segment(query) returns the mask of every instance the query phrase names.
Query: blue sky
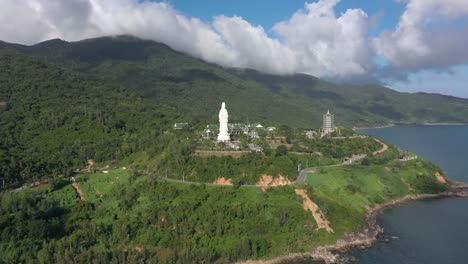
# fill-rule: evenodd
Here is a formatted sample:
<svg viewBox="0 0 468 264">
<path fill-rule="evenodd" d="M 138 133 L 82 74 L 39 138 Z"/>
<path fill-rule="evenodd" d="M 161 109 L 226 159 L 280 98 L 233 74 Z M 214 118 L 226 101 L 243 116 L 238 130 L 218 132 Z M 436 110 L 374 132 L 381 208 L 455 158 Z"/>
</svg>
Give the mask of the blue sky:
<svg viewBox="0 0 468 264">
<path fill-rule="evenodd" d="M 379 83 L 400 91 L 415 92 L 420 91 L 445 94 L 468 98 L 467 80 L 468 76 L 468 1 L 454 0 L 308 0 L 235 0 L 66 0 L 30 0 L 26 1 L 2 0 L 0 11 L 0 40 L 24 44 L 34 44 L 48 39 L 59 38 L 70 41 L 109 35 L 127 34 L 164 43 L 176 50 L 210 62 L 229 67 L 250 68 L 268 73 L 280 75 L 302 73 L 340 82 L 369 83 Z"/>
<path fill-rule="evenodd" d="M 167 2 L 174 6 L 177 10 L 188 16 L 196 17 L 204 20 L 210 22 L 214 16 L 220 15 L 233 16 L 240 16 L 253 24 L 261 25 L 267 30 L 271 28 L 276 23 L 287 19 L 295 12 L 304 7 L 305 0 L 234 0 L 199 0 L 195 1 L 183 0 L 168 0 Z M 405 5 L 394 0 L 381 0 L 377 1 L 361 0 L 343 0 L 335 7 L 338 14 L 352 8 L 358 8 L 362 9 L 371 16 L 383 13 L 379 20 L 379 25 L 373 33 L 378 32 L 383 29 L 391 29 L 395 27 L 398 21 L 399 17 L 405 9 Z"/>
</svg>

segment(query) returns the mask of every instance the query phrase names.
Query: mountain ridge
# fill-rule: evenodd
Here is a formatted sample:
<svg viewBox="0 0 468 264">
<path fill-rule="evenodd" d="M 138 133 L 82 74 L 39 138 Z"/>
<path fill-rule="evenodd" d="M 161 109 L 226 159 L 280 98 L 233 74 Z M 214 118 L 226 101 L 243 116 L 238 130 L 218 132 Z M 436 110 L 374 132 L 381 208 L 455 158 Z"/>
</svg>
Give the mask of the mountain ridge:
<svg viewBox="0 0 468 264">
<path fill-rule="evenodd" d="M 216 111 L 221 101 L 226 101 L 234 121 L 253 121 L 270 123 L 279 125 L 284 124 L 300 127 L 318 127 L 321 122 L 321 115 L 329 109 L 335 114 L 338 124 L 349 126 L 364 126 L 394 123 L 438 123 L 443 122 L 468 123 L 468 99 L 437 94 L 419 93 L 402 93 L 376 84 L 364 85 L 335 84 L 307 74 L 281 75 L 266 74 L 251 69 L 229 68 L 206 62 L 175 50 L 164 44 L 149 40 L 144 40 L 131 36 L 121 36 L 102 37 L 71 42 L 55 39 L 28 46 L 1 42 L 0 47 L 13 49 L 37 58 L 79 71 L 91 78 L 102 80 L 135 92 L 155 103 L 167 103 L 210 122 L 216 121 Z"/>
</svg>

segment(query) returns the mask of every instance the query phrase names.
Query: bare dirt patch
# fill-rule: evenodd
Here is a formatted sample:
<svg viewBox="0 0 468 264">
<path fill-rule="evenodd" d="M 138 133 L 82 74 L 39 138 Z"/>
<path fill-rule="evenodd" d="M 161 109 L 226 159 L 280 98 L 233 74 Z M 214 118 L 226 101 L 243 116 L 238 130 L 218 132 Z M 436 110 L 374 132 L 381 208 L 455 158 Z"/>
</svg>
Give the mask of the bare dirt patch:
<svg viewBox="0 0 468 264">
<path fill-rule="evenodd" d="M 292 182 L 288 179 L 283 176 L 274 177 L 269 175 L 263 174 L 261 176 L 256 184 L 256 186 L 277 186 L 290 185 Z"/>
<path fill-rule="evenodd" d="M 97 190 L 93 190 L 95 191 L 95 194 L 98 199 L 102 204 L 103 201 L 103 194 Z"/>
<path fill-rule="evenodd" d="M 438 171 L 437 173 L 436 171 L 435 176 L 439 182 L 443 184 L 447 183 L 447 181 L 443 175 L 441 175 Z"/>
<path fill-rule="evenodd" d="M 74 183 L 73 181 L 72 186 L 75 190 L 80 201 L 85 201 L 85 197 L 83 192 L 80 190 L 79 186 L 75 181 Z"/>
<path fill-rule="evenodd" d="M 307 194 L 306 190 L 300 189 L 295 189 L 295 193 L 299 196 L 301 196 L 303 200 L 303 207 L 307 212 L 307 210 L 312 212 L 312 215 L 315 220 L 316 221 L 318 226 L 317 229 L 325 229 L 327 232 L 332 233 L 334 232 L 332 228 L 329 226 L 329 222 L 324 215 L 318 206 L 318 205 L 313 202 Z"/>
<path fill-rule="evenodd" d="M 223 177 L 219 177 L 221 178 L 217 178 L 214 182 L 213 180 L 213 184 L 218 185 L 233 185 L 232 180 L 233 179 L 227 179 Z"/>
<path fill-rule="evenodd" d="M 416 191 L 413 186 L 408 183 L 404 178 L 401 178 L 401 181 L 409 188 L 407 189 L 414 192 L 415 191 Z"/>
</svg>

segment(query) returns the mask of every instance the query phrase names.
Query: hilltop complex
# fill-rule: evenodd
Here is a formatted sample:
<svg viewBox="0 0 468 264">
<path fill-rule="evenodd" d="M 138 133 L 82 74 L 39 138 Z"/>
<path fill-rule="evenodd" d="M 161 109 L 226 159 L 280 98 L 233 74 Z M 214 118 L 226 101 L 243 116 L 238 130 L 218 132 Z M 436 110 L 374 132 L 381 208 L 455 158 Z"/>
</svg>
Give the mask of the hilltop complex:
<svg viewBox="0 0 468 264">
<path fill-rule="evenodd" d="M 219 124 L 208 124 L 202 133 L 203 138 L 208 139 L 216 138 L 218 142 L 231 142 L 231 136 L 247 135 L 251 138 L 260 138 L 259 131 L 271 135 L 273 135 L 277 129 L 276 127 L 272 126 L 265 127 L 261 124 L 257 123 L 252 124 L 236 123 L 228 123 L 228 117 L 229 117 L 225 102 L 223 102 L 218 116 L 219 118 Z M 306 137 L 313 138 L 319 135 L 321 138 L 338 130 L 334 123 L 334 115 L 328 110 L 326 114 L 323 115 L 323 121 L 321 129 L 317 132 L 312 130 L 306 132 Z M 174 123 L 174 129 L 179 130 L 189 127 L 187 123 Z"/>
</svg>

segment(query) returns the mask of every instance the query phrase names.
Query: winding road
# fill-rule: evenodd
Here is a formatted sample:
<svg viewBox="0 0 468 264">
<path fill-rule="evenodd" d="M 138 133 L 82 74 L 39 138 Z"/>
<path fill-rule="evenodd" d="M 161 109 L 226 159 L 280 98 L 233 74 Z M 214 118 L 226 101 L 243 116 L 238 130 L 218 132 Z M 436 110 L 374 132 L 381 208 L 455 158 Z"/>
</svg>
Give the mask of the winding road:
<svg viewBox="0 0 468 264">
<path fill-rule="evenodd" d="M 320 168 L 324 168 L 337 167 L 350 165 L 352 164 L 347 164 L 343 162 L 343 163 L 328 165 L 313 167 L 306 168 L 301 170 L 296 180 L 290 184 L 288 185 L 290 186 L 303 184 L 309 174 L 309 173 L 314 172 L 318 169 Z M 218 187 L 223 186 L 234 186 L 232 185 L 225 185 L 209 183 L 203 183 L 197 182 L 185 181 L 174 179 L 163 177 L 161 177 L 157 178 L 168 182 L 183 184 L 194 185 L 202 185 Z M 284 186 L 286 185 L 268 185 L 264 186 L 258 185 L 242 185 L 239 187 L 256 188 L 267 188 Z M 358 159 L 353 160 L 357 162 Z M 361 159 L 365 157 L 364 155 Z"/>
<path fill-rule="evenodd" d="M 364 154 L 360 155 L 356 155 L 354 159 L 350 162 L 344 162 L 337 164 L 313 167 L 309 167 L 301 170 L 296 180 L 288 186 L 295 185 L 299 185 L 304 183 L 309 173 L 314 172 L 319 168 L 326 168 L 344 166 L 351 165 L 355 162 L 364 159 L 367 155 Z M 185 181 L 174 179 L 163 177 L 159 177 L 159 179 L 169 182 L 182 184 L 195 185 L 202 185 L 218 187 L 223 186 L 234 186 L 232 185 L 225 185 L 209 183 L 203 183 L 197 182 Z M 382 148 L 374 152 L 373 155 L 378 155 L 383 153 L 388 150 L 389 146 L 380 140 L 374 139 L 381 144 L 382 144 Z M 256 188 L 267 188 L 283 186 L 285 185 L 269 185 L 265 186 L 253 185 L 242 185 L 239 187 Z M 362 138 L 364 136 L 355 136 Z"/>
<path fill-rule="evenodd" d="M 374 152 L 373 153 L 374 156 L 377 155 L 381 154 L 387 151 L 389 147 L 388 146 L 387 144 L 386 144 L 382 141 L 376 138 L 374 138 L 374 140 L 383 145 L 381 146 L 383 146 L 382 149 L 379 150 Z"/>
</svg>

